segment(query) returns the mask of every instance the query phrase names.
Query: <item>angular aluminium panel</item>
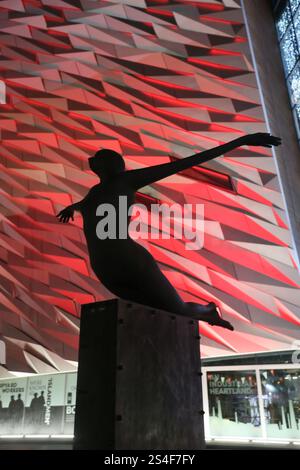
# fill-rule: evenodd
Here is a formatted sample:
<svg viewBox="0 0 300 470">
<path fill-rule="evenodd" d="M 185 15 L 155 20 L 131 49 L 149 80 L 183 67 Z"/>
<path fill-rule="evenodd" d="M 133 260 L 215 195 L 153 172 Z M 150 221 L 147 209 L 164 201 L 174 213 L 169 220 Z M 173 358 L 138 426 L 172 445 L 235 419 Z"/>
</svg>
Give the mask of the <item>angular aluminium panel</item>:
<svg viewBox="0 0 300 470">
<path fill-rule="evenodd" d="M 128 168 L 136 168 L 184 157 L 235 138 L 246 133 L 266 130 L 240 3 L 233 0 L 197 2 L 145 0 L 127 1 L 101 1 L 20 0 L 1 2 L 1 78 L 5 84 L 5 103 L 0 104 L 1 150 L 0 288 L 1 330 L 7 351 L 7 368 L 0 369 L 0 375 L 6 376 L 8 371 L 43 372 L 74 369 L 77 357 L 80 304 L 109 299 L 110 293 L 98 283 L 89 265 L 80 217 L 70 224 L 59 224 L 55 216 L 64 206 L 81 198 L 95 181 L 87 166 L 87 159 L 99 148 L 110 148 L 123 153 Z M 177 175 L 145 189 L 146 197 L 169 202 L 205 204 L 205 227 L 204 248 L 198 251 L 187 251 L 180 240 L 142 240 L 185 300 L 203 302 L 214 300 L 219 304 L 224 316 L 236 326 L 234 334 L 202 323 L 202 355 L 216 355 L 292 348 L 294 340 L 299 339 L 300 310 L 299 279 L 291 247 L 291 240 L 273 159 L 269 149 L 243 147 L 206 164 L 205 169 Z"/>
</svg>

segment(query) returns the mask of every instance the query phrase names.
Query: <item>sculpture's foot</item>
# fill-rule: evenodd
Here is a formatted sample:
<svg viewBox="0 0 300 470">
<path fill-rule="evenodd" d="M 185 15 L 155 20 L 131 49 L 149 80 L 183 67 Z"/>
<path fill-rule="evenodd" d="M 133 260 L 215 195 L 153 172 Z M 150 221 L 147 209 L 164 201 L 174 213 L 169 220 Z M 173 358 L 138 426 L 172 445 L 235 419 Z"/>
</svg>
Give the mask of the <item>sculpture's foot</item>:
<svg viewBox="0 0 300 470">
<path fill-rule="evenodd" d="M 233 331 L 234 329 L 230 322 L 224 320 L 218 312 L 216 304 L 212 302 L 204 306 L 191 302 L 186 302 L 185 304 L 187 308 L 186 311 L 186 315 L 196 320 L 206 322 L 213 326 L 219 326 Z"/>
</svg>

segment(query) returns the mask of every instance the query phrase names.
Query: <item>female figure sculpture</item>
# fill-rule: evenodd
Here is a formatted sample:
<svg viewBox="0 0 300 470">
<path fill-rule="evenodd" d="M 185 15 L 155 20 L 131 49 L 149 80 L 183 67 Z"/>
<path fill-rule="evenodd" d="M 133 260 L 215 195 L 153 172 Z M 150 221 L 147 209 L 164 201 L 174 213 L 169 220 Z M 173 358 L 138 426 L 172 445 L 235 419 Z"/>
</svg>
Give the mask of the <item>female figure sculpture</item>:
<svg viewBox="0 0 300 470">
<path fill-rule="evenodd" d="M 83 217 L 85 234 L 92 268 L 99 279 L 113 294 L 124 299 L 205 321 L 212 325 L 216 325 L 233 330 L 232 325 L 221 317 L 214 302 L 203 305 L 191 302 L 184 302 L 175 289 L 160 270 L 151 254 L 127 234 L 126 238 L 107 239 L 98 239 L 96 232 L 96 228 L 99 218 L 96 214 L 97 207 L 101 204 L 112 204 L 116 211 L 117 219 L 119 221 L 118 204 L 119 196 L 127 196 L 128 206 L 134 203 L 136 191 L 143 187 L 158 181 L 183 170 L 205 162 L 243 145 L 270 147 L 280 145 L 281 139 L 266 133 L 257 133 L 244 136 L 225 144 L 180 160 L 168 163 L 140 169 L 126 171 L 124 161 L 121 155 L 114 151 L 107 149 L 100 150 L 92 157 L 88 159 L 91 170 L 100 178 L 100 183 L 93 186 L 83 200 L 67 207 L 57 215 L 61 222 L 67 222 L 73 217 L 75 209 L 80 211 Z M 130 217 L 126 219 L 129 225 Z"/>
</svg>

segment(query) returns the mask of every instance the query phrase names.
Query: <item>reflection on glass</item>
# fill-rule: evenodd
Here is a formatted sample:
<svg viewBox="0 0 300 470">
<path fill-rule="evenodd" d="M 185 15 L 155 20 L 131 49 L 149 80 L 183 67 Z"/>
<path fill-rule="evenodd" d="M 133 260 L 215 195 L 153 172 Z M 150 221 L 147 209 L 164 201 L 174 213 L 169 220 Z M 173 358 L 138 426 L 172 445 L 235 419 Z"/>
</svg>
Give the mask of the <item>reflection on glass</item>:
<svg viewBox="0 0 300 470">
<path fill-rule="evenodd" d="M 299 427 L 300 419 L 300 370 L 267 370 L 261 372 L 262 389 L 266 422 L 267 438 L 289 438 L 300 439 L 300 431 Z"/>
<path fill-rule="evenodd" d="M 294 13 L 297 9 L 300 4 L 300 0 L 289 0 L 289 1 L 291 8 L 292 12 Z"/>
<path fill-rule="evenodd" d="M 283 53 L 283 57 L 286 73 L 287 76 L 292 70 L 297 60 L 298 56 L 298 50 L 296 37 L 295 32 L 293 27 L 290 27 L 286 33 L 281 43 L 281 45 Z"/>
<path fill-rule="evenodd" d="M 289 6 L 287 6 L 281 13 L 277 21 L 277 29 L 279 37 L 280 38 L 282 38 L 286 31 L 292 19 L 292 15 Z"/>
<path fill-rule="evenodd" d="M 207 372 L 209 406 L 210 435 L 215 436 L 260 437 L 261 433 L 260 428 L 261 423 L 258 402 L 256 376 L 254 371 L 224 371 L 220 372 Z"/>
<path fill-rule="evenodd" d="M 300 103 L 300 62 L 298 62 L 298 63 L 291 74 L 288 81 L 289 83 L 290 92 L 292 105 L 299 105 Z"/>
<path fill-rule="evenodd" d="M 298 120 L 299 130 L 300 128 L 300 104 L 296 105 L 295 109 L 295 113 Z"/>
<path fill-rule="evenodd" d="M 300 48 L 300 0 L 288 0 L 285 5 L 284 8 L 275 13 L 276 17 L 276 25 L 281 53 L 288 85 L 295 123 L 298 136 L 300 140 L 299 98 L 299 94 L 300 82 L 299 78 Z"/>
</svg>

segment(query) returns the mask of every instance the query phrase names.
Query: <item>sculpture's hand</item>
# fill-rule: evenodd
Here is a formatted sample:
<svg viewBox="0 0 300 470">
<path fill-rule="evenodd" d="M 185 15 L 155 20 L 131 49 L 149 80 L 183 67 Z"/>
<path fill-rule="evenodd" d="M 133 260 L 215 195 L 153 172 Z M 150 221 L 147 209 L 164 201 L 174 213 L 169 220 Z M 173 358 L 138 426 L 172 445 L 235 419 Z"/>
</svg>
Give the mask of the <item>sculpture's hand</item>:
<svg viewBox="0 0 300 470">
<path fill-rule="evenodd" d="M 241 145 L 258 146 L 269 147 L 281 145 L 281 138 L 270 135 L 272 134 L 266 133 L 255 133 L 253 134 L 249 134 L 244 136 L 240 138 L 241 144 Z"/>
<path fill-rule="evenodd" d="M 70 218 L 73 220 L 74 220 L 74 209 L 72 205 L 67 207 L 58 213 L 57 216 L 58 217 L 60 222 L 66 223 L 69 222 Z"/>
</svg>

